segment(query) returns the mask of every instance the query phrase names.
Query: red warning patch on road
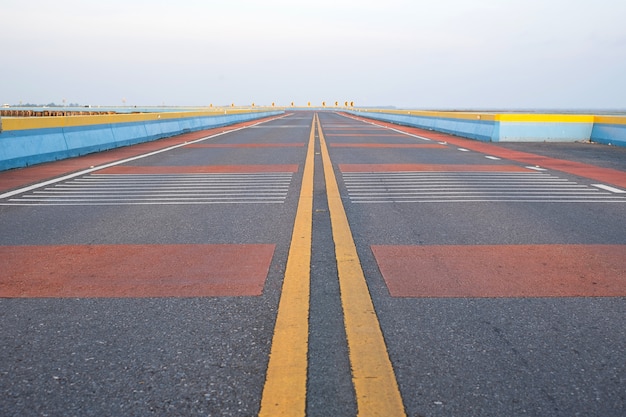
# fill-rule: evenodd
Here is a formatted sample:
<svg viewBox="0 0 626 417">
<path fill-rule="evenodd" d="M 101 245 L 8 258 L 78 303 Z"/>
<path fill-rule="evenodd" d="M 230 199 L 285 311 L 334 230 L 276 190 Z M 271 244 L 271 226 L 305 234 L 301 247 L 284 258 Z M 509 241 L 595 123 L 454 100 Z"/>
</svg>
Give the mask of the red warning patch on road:
<svg viewBox="0 0 626 417">
<path fill-rule="evenodd" d="M 615 169 L 600 167 L 590 164 L 553 158 L 532 153 L 502 148 L 496 145 L 469 139 L 457 137 L 448 134 L 410 127 L 397 125 L 387 122 L 377 121 L 376 124 L 416 135 L 420 135 L 433 140 L 438 140 L 445 141 L 450 144 L 464 147 L 471 150 L 523 163 L 560 171 L 608 183 L 620 187 L 626 187 L 626 176 L 623 171 Z M 370 119 L 353 117 L 366 122 L 371 123 Z"/>
<path fill-rule="evenodd" d="M 116 297 L 200 297 L 223 296 L 261 296 L 275 248 L 274 244 L 213 244 L 184 244 L 180 245 L 69 245 L 47 246 L 0 246 L 0 297 L 18 298 L 61 297 L 95 298 Z"/>
<path fill-rule="evenodd" d="M 189 174 L 212 173 L 251 173 L 274 172 L 298 172 L 298 167 L 297 163 L 292 165 L 217 165 L 195 166 L 115 166 L 98 171 L 98 173 L 107 174 Z"/>
<path fill-rule="evenodd" d="M 392 172 L 396 171 L 401 172 L 530 172 L 530 170 L 524 167 L 512 165 L 478 165 L 456 164 L 339 164 L 340 172 Z"/>
<path fill-rule="evenodd" d="M 334 136 L 341 137 L 343 136 L 354 137 L 405 137 L 406 139 L 406 135 L 401 133 L 390 133 L 383 132 L 379 133 L 327 133 L 326 136 L 331 137 L 336 137 Z"/>
<path fill-rule="evenodd" d="M 447 146 L 438 144 L 398 144 L 376 143 L 335 143 L 330 145 L 330 147 L 335 148 L 343 147 L 358 148 L 423 148 L 447 148 Z"/>
<path fill-rule="evenodd" d="M 395 297 L 617 297 L 626 296 L 626 245 L 486 245 L 470 246 L 447 245 L 443 246 L 371 246 L 372 250 L 391 295 Z"/>
<path fill-rule="evenodd" d="M 217 144 L 213 143 L 209 144 L 199 143 L 187 145 L 186 144 L 185 148 L 269 148 L 292 147 L 304 147 L 305 143 L 255 143 L 233 144 Z"/>
</svg>

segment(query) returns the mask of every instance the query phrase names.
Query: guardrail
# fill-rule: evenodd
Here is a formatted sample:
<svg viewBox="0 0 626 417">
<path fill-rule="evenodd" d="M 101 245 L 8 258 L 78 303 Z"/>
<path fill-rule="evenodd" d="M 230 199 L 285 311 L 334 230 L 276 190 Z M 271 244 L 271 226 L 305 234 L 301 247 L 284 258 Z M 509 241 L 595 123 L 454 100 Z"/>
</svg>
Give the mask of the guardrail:
<svg viewBox="0 0 626 417">
<path fill-rule="evenodd" d="M 62 159 L 158 139 L 198 130 L 209 129 L 284 113 L 280 110 L 258 110 L 258 111 L 230 109 L 219 111 L 201 111 L 149 113 L 81 115 L 45 117 L 0 118 L 0 171 L 15 168 Z"/>
<path fill-rule="evenodd" d="M 348 113 L 372 119 L 437 131 L 487 142 L 564 142 L 587 141 L 620 146 L 626 146 L 626 116 L 609 116 L 562 114 L 485 113 L 473 112 L 435 112 L 400 110 L 359 110 L 346 112 Z"/>
</svg>

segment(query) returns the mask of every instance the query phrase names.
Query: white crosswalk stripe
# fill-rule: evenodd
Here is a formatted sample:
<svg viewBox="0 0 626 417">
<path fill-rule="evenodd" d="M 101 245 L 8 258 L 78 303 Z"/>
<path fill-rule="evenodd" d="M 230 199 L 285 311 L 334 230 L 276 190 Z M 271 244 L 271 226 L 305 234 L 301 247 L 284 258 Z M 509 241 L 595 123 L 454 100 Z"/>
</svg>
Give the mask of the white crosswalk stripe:
<svg viewBox="0 0 626 417">
<path fill-rule="evenodd" d="M 626 198 L 620 195 L 541 172 L 524 173 L 520 172 L 359 172 L 353 173 L 347 172 L 342 174 L 351 202 L 356 203 L 389 203 L 406 202 L 410 203 L 425 202 L 433 203 L 440 202 L 489 202 L 493 201 L 522 202 L 626 202 Z"/>
<path fill-rule="evenodd" d="M 292 173 L 277 172 L 279 173 L 218 173 L 196 174 L 91 174 L 65 181 L 2 201 L 0 205 L 108 205 L 153 204 L 196 204 L 241 203 L 283 203 L 286 197 L 291 183 Z"/>
</svg>

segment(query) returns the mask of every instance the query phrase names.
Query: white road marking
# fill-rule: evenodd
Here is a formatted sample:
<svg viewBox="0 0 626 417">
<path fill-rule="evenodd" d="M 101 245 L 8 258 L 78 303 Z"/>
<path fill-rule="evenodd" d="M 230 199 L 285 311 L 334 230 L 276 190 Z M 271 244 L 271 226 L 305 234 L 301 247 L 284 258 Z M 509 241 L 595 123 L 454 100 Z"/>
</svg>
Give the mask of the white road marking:
<svg viewBox="0 0 626 417">
<path fill-rule="evenodd" d="M 401 133 L 405 135 L 413 137 L 421 140 L 428 141 L 432 141 L 431 139 L 421 136 L 413 134 L 396 129 L 392 128 L 386 128 L 395 132 Z M 381 126 L 379 126 L 385 128 L 387 127 Z"/>
<path fill-rule="evenodd" d="M 592 186 L 609 191 L 613 193 L 619 193 L 617 194 L 626 193 L 626 191 L 606 185 L 602 184 L 591 184 Z"/>
<path fill-rule="evenodd" d="M 427 141 L 431 141 L 433 140 L 422 136 L 421 136 L 413 134 L 400 130 L 386 126 L 370 121 L 363 120 L 352 117 L 348 115 L 342 115 L 342 116 L 368 124 L 388 130 L 389 130 L 409 136 L 414 137 L 421 140 Z M 354 125 L 344 125 L 347 127 L 354 127 Z M 439 143 L 442 144 L 446 144 L 444 143 Z"/>
<path fill-rule="evenodd" d="M 355 203 L 406 202 L 468 202 L 491 201 L 522 202 L 609 202 L 613 201 L 626 202 L 626 197 L 612 195 L 609 191 L 601 191 L 592 187 L 545 173 L 534 172 L 506 173 L 450 172 L 366 172 L 364 173 L 344 173 L 343 178 L 350 200 Z"/>
<path fill-rule="evenodd" d="M 226 131 L 191 141 L 172 146 L 133 157 L 94 167 L 63 176 L 24 187 L 1 194 L 0 195 L 0 200 L 11 197 L 15 195 L 27 192 L 45 186 L 61 182 L 107 168 L 155 155 L 192 144 L 197 143 L 223 135 L 227 133 L 231 133 L 251 127 L 257 126 L 263 123 L 269 122 L 269 120 L 259 122 L 250 126 L 246 126 Z M 275 118 L 271 120 L 275 120 L 286 116 Z"/>
<path fill-rule="evenodd" d="M 237 174 L 207 173 L 209 174 L 196 174 L 194 178 L 202 181 L 189 182 L 187 175 L 172 174 L 168 176 L 161 174 L 153 176 L 141 174 L 141 179 L 132 183 L 132 175 L 100 174 L 90 174 L 83 178 L 70 179 L 66 182 L 42 189 L 33 190 L 18 197 L 12 198 L 0 205 L 14 205 L 26 203 L 38 203 L 42 205 L 71 205 L 82 203 L 91 205 L 103 203 L 120 204 L 149 202 L 153 204 L 169 203 L 173 204 L 177 202 L 181 204 L 225 202 L 235 203 L 250 202 L 265 202 L 282 203 L 286 199 L 291 182 L 292 173 L 261 173 L 253 175 L 246 173 L 239 174 L 241 178 L 237 179 Z"/>
</svg>

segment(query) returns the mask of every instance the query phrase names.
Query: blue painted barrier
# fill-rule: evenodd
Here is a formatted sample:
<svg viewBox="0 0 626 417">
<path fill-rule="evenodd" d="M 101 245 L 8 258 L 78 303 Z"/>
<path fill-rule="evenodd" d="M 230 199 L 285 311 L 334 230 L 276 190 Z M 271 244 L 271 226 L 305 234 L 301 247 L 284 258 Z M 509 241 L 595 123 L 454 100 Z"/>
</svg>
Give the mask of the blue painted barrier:
<svg viewBox="0 0 626 417">
<path fill-rule="evenodd" d="M 173 114 L 151 115 L 133 115 L 87 116 L 83 119 L 79 116 L 52 118 L 27 118 L 20 120 L 5 119 L 12 122 L 12 127 L 0 130 L 0 171 L 42 163 L 154 140 L 189 132 L 219 127 L 280 114 L 284 111 L 261 111 L 257 112 L 237 112 L 230 114 L 196 115 Z"/>
<path fill-rule="evenodd" d="M 591 135 L 591 140 L 598 143 L 620 146 L 626 146 L 626 117 L 597 117 Z"/>
<path fill-rule="evenodd" d="M 363 112 L 348 111 L 348 113 L 368 118 L 414 127 L 446 133 L 484 141 L 492 141 L 498 126 L 492 118 L 478 117 L 481 115 L 475 115 L 472 120 L 469 117 L 464 119 L 449 117 L 445 117 L 445 113 L 432 117 L 430 112 L 424 112 L 424 115 L 414 114 L 410 112 L 403 114 L 400 112 L 375 112 L 371 111 Z"/>
<path fill-rule="evenodd" d="M 346 112 L 357 116 L 456 135 L 487 142 L 564 142 L 587 141 L 622 146 L 626 146 L 626 116 L 604 116 L 563 114 L 477 113 L 447 112 L 361 110 Z"/>
</svg>

